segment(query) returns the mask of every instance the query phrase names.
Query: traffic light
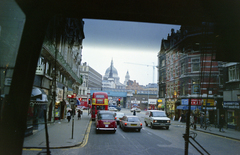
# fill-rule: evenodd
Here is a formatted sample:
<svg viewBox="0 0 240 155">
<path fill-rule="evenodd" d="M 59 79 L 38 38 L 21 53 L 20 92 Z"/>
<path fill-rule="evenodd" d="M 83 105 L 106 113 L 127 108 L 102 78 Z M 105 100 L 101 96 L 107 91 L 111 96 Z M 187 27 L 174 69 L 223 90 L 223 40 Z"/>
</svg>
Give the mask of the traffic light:
<svg viewBox="0 0 240 155">
<path fill-rule="evenodd" d="M 91 103 L 91 99 L 89 97 L 88 102 L 89 106 Z"/>
<path fill-rule="evenodd" d="M 120 102 L 120 99 L 118 99 L 117 103 L 119 106 Z"/>
</svg>

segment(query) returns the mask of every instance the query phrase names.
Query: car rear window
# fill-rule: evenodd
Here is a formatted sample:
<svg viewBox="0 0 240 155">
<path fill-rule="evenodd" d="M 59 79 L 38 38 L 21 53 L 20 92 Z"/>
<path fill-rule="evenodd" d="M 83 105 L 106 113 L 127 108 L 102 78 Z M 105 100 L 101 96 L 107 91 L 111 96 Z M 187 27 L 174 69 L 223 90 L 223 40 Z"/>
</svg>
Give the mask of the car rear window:
<svg viewBox="0 0 240 155">
<path fill-rule="evenodd" d="M 116 118 L 111 114 L 102 114 L 98 117 L 101 117 L 98 119 L 105 120 L 114 120 Z"/>
<path fill-rule="evenodd" d="M 119 113 L 115 113 L 117 114 L 115 115 L 119 117 L 120 116 L 124 116 L 124 114 Z"/>
<path fill-rule="evenodd" d="M 138 122 L 140 120 L 136 117 L 128 117 L 128 122 Z"/>
</svg>

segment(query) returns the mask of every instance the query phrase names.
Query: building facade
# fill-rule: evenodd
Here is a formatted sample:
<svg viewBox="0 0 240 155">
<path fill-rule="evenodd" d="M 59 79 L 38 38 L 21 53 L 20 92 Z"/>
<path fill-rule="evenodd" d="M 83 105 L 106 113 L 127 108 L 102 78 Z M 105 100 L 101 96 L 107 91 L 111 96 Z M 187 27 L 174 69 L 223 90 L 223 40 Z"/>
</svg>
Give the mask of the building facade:
<svg viewBox="0 0 240 155">
<path fill-rule="evenodd" d="M 204 111 L 211 122 L 216 122 L 217 118 L 215 117 L 216 109 L 215 98 L 222 98 L 222 92 L 219 86 L 220 72 L 218 63 L 215 59 L 214 47 L 212 41 L 213 33 L 212 24 L 203 23 L 202 27 L 192 27 L 182 26 L 181 29 L 176 32 L 172 29 L 166 40 L 162 40 L 161 50 L 158 55 L 159 63 L 159 69 L 158 67 L 159 75 L 158 79 L 159 89 L 159 98 L 160 100 L 165 98 L 165 109 L 169 116 L 176 119 L 180 117 L 181 113 L 185 113 L 189 102 L 191 105 L 191 110 L 198 115 L 200 111 Z"/>
</svg>

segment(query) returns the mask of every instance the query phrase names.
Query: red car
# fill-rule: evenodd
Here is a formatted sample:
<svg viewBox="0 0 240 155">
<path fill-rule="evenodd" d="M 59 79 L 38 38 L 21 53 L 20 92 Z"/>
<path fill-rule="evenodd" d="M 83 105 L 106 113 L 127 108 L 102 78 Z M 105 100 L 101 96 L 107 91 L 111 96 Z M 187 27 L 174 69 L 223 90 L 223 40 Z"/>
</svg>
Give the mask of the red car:
<svg viewBox="0 0 240 155">
<path fill-rule="evenodd" d="M 98 111 L 95 121 L 96 121 L 96 133 L 98 133 L 100 131 L 113 131 L 111 132 L 115 133 L 117 129 L 117 125 L 116 121 L 115 114 L 114 112 L 103 110 L 99 110 L 101 111 Z"/>
</svg>

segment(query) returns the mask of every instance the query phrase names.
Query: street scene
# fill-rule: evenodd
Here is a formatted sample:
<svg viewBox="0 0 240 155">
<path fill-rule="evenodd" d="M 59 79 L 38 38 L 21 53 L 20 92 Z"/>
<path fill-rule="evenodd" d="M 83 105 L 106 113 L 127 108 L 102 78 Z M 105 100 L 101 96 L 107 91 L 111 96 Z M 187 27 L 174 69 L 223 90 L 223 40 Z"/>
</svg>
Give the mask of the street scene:
<svg viewBox="0 0 240 155">
<path fill-rule="evenodd" d="M 220 1 L 216 3 L 211 1 L 192 1 L 188 2 L 180 1 L 129 1 L 125 0 L 104 2 L 83 0 L 79 1 L 40 1 L 18 0 L 0 0 L 0 126 L 0 154 L 9 155 L 22 154 L 26 155 L 43 154 L 51 155 L 100 154 L 138 155 L 173 154 L 185 155 L 206 154 L 222 155 L 229 154 L 240 154 L 238 150 L 240 139 L 240 68 L 239 55 L 240 25 L 237 10 L 239 10 L 240 4 L 230 1 Z"/>
<path fill-rule="evenodd" d="M 95 122 L 91 120 L 89 115 L 87 115 L 87 111 L 84 111 L 81 120 L 73 120 L 76 122 L 74 126 L 74 136 L 72 140 L 71 138 L 72 126 L 65 120 L 60 123 L 57 123 L 49 126 L 49 141 L 51 154 L 80 154 L 87 154 L 91 155 L 98 154 L 133 154 L 180 154 L 178 155 L 184 154 L 184 142 L 183 135 L 186 129 L 186 124 L 178 121 L 172 121 L 169 130 L 162 128 L 157 128 L 151 129 L 150 126 L 146 127 L 144 123 L 141 132 L 138 132 L 134 130 L 130 130 L 124 131 L 118 127 L 115 134 L 108 131 L 105 131 L 97 134 L 95 130 Z M 225 132 L 219 132 L 219 129 L 213 126 L 208 129 L 201 129 L 199 124 L 197 124 L 196 130 L 190 128 L 190 135 L 194 136 L 196 134 L 195 140 L 210 154 L 217 154 L 221 155 L 228 154 L 239 154 L 238 147 L 240 143 L 240 132 L 233 130 L 224 128 Z M 47 152 L 44 145 L 46 145 L 45 132 L 42 131 L 25 139 L 23 150 L 23 155 L 29 155 Z M 144 122 L 144 116 L 146 111 L 141 111 L 135 115 L 140 118 L 141 122 Z M 189 154 L 200 154 L 193 146 L 189 145 Z M 132 117 L 133 113 L 128 109 L 122 108 L 121 112 Z M 189 140 L 204 154 L 207 154 L 193 140 Z M 65 130 L 56 130 L 60 127 Z"/>
</svg>

